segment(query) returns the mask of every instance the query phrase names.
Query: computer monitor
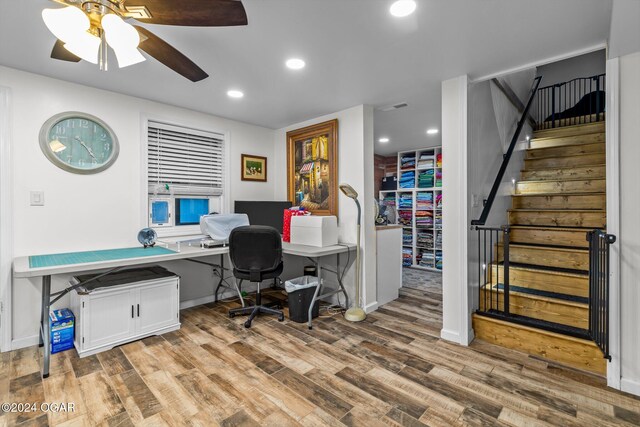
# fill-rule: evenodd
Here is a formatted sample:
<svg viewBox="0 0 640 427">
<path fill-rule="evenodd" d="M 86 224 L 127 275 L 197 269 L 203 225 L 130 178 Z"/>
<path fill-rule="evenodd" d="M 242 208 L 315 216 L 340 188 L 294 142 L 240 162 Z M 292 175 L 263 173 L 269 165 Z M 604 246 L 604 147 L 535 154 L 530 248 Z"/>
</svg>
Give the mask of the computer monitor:
<svg viewBox="0 0 640 427">
<path fill-rule="evenodd" d="M 275 227 L 282 235 L 284 210 L 289 208 L 292 206 L 292 202 L 288 201 L 235 201 L 234 213 L 244 213 L 248 215 L 250 224 L 253 225 L 263 225 Z"/>
</svg>

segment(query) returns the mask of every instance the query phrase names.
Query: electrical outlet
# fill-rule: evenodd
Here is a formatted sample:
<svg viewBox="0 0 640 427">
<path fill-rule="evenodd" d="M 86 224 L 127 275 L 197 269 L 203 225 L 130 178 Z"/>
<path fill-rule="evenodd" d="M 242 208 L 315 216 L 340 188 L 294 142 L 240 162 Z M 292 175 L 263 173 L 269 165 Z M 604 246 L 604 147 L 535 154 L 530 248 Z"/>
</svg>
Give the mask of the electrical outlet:
<svg viewBox="0 0 640 427">
<path fill-rule="evenodd" d="M 44 192 L 42 191 L 31 191 L 30 194 L 30 205 L 33 206 L 44 206 Z"/>
<path fill-rule="evenodd" d="M 480 198 L 478 194 L 472 194 L 472 207 L 479 207 L 479 202 Z"/>
</svg>

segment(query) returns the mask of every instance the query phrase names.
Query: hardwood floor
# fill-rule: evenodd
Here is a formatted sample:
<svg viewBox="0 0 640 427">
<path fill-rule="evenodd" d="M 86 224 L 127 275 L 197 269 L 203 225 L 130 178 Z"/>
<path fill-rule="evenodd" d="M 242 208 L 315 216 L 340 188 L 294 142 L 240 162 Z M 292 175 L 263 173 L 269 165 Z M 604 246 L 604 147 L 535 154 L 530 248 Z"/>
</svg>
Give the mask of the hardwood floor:
<svg viewBox="0 0 640 427">
<path fill-rule="evenodd" d="M 178 331 L 126 345 L 80 360 L 74 350 L 54 355 L 50 379 L 40 380 L 38 348 L 32 347 L 0 355 L 0 392 L 3 402 L 74 402 L 75 412 L 48 412 L 2 413 L 0 425 L 53 425 L 158 426 L 162 425 L 281 426 L 448 426 L 452 425 L 601 426 L 640 425 L 640 399 L 606 388 L 601 378 L 558 366 L 514 351 L 478 341 L 466 348 L 440 340 L 441 316 L 441 294 L 438 276 L 413 273 L 399 299 L 370 314 L 365 322 L 356 324 L 345 321 L 340 314 L 324 315 L 315 321 L 314 329 L 286 320 L 283 324 L 270 317 L 260 317 L 249 331 L 242 326 L 243 318 L 229 319 L 225 313 L 234 303 L 211 304 L 182 311 L 182 328 Z"/>
</svg>

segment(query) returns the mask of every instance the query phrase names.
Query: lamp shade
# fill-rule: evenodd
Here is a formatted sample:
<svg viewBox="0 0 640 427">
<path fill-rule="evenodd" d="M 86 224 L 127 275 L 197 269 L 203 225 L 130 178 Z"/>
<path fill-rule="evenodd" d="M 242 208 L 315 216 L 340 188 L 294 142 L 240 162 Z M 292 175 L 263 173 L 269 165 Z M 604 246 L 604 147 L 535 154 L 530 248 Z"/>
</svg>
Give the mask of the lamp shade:
<svg viewBox="0 0 640 427">
<path fill-rule="evenodd" d="M 64 46 L 65 48 L 75 55 L 89 62 L 96 64 L 98 63 L 98 55 L 100 43 L 100 39 L 97 37 L 85 31 L 86 32 L 79 33 L 74 36 L 74 39 L 68 42 Z"/>
<path fill-rule="evenodd" d="M 344 183 L 338 185 L 342 193 L 346 196 L 353 199 L 357 199 L 358 195 L 358 194 L 354 188 L 348 184 Z"/>
<path fill-rule="evenodd" d="M 42 11 L 42 18 L 49 30 L 60 40 L 67 43 L 73 42 L 77 35 L 84 33 L 90 28 L 90 21 L 86 14 L 76 7 L 68 6 L 67 7 L 55 9 L 47 8 Z"/>
<path fill-rule="evenodd" d="M 114 51 L 117 58 L 119 67 L 122 68 L 141 62 L 145 60 L 144 56 L 139 52 L 137 48 L 140 42 L 140 38 L 139 34 L 135 28 L 129 24 L 125 22 L 118 16 L 114 14 L 107 14 L 102 19 L 101 23 L 104 30 L 107 42 Z"/>
</svg>

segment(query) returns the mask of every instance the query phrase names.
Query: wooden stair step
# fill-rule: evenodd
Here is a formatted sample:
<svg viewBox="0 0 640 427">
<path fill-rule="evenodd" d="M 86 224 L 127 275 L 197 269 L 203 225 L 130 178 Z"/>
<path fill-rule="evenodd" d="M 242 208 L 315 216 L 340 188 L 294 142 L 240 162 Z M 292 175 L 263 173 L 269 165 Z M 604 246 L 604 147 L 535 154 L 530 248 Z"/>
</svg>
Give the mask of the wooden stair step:
<svg viewBox="0 0 640 427">
<path fill-rule="evenodd" d="M 588 179 L 580 178 L 578 179 L 556 179 L 521 181 L 517 182 L 515 190 L 516 194 L 538 194 L 561 193 L 600 193 L 606 191 L 606 180 L 603 178 Z"/>
<path fill-rule="evenodd" d="M 589 267 L 589 254 L 588 250 L 580 248 L 567 248 L 536 245 L 514 244 L 509 244 L 509 262 L 539 266 L 567 269 L 576 270 L 588 271 Z M 501 263 L 504 259 L 503 254 L 503 243 L 497 243 L 497 261 Z"/>
<path fill-rule="evenodd" d="M 568 178 L 571 179 L 585 179 L 606 178 L 606 164 L 601 164 L 599 165 L 580 166 L 567 168 L 549 168 L 530 170 L 525 170 L 521 171 L 521 180 L 555 180 Z"/>
<path fill-rule="evenodd" d="M 546 195 L 534 194 L 521 194 L 512 196 L 512 209 L 583 209 L 604 210 L 606 207 L 606 194 L 604 193 L 567 193 Z"/>
<path fill-rule="evenodd" d="M 510 290 L 509 295 L 509 313 L 583 329 L 587 329 L 589 324 L 588 320 L 589 308 L 587 303 L 571 301 L 544 296 L 519 291 L 517 286 L 514 285 Z M 492 285 L 489 287 L 483 288 L 480 294 L 479 308 L 484 311 L 491 309 L 504 310 L 504 291 L 501 284 L 499 289 L 497 285 Z"/>
<path fill-rule="evenodd" d="M 589 296 L 588 273 L 573 273 L 520 264 L 511 263 L 509 267 L 509 280 L 511 285 L 538 290 L 545 292 L 552 292 L 579 297 L 585 298 Z M 504 280 L 504 266 L 501 264 L 492 264 L 491 281 L 494 285 Z"/>
<path fill-rule="evenodd" d="M 536 159 L 547 158 L 564 157 L 585 154 L 592 154 L 605 153 L 606 146 L 604 142 L 600 142 L 596 143 L 576 144 L 556 147 L 529 149 L 526 150 L 525 159 Z"/>
<path fill-rule="evenodd" d="M 587 165 L 602 164 L 607 160 L 604 151 L 599 153 L 593 153 L 577 155 L 563 156 L 558 156 L 545 158 L 527 159 L 524 160 L 524 169 L 528 171 L 540 169 L 551 168 L 575 167 Z"/>
<path fill-rule="evenodd" d="M 606 226 L 606 212 L 602 210 L 560 209 L 512 209 L 508 211 L 509 225 L 521 225 L 563 227 L 602 228 Z"/>
<path fill-rule="evenodd" d="M 607 115 L 603 112 L 598 115 L 596 114 L 586 115 L 574 117 L 563 119 L 555 119 L 555 128 L 552 127 L 554 123 L 551 121 L 547 121 L 540 123 L 536 126 L 538 130 L 536 131 L 549 130 L 556 130 L 560 128 L 566 127 L 570 127 L 589 124 L 598 123 L 604 123 Z"/>
<path fill-rule="evenodd" d="M 473 326 L 475 337 L 481 340 L 544 358 L 579 369 L 586 370 L 601 375 L 606 375 L 606 361 L 596 344 L 590 341 L 513 323 L 480 315 L 473 314 Z"/>
<path fill-rule="evenodd" d="M 543 245 L 567 247 L 575 247 L 588 248 L 588 242 L 586 239 L 587 232 L 591 231 L 591 228 L 573 228 L 551 227 L 521 226 L 510 226 L 510 243 L 522 243 Z"/>
<path fill-rule="evenodd" d="M 587 134 L 602 132 L 605 132 L 606 128 L 605 121 L 599 121 L 599 122 L 580 124 L 569 126 L 565 126 L 548 129 L 538 130 L 534 131 L 533 135 L 533 139 L 541 138 L 569 136 Z"/>
<path fill-rule="evenodd" d="M 605 133 L 603 132 L 576 135 L 556 136 L 552 136 L 541 138 L 538 137 L 530 140 L 530 149 L 534 149 L 556 147 L 561 147 L 565 146 L 605 142 Z"/>
</svg>

